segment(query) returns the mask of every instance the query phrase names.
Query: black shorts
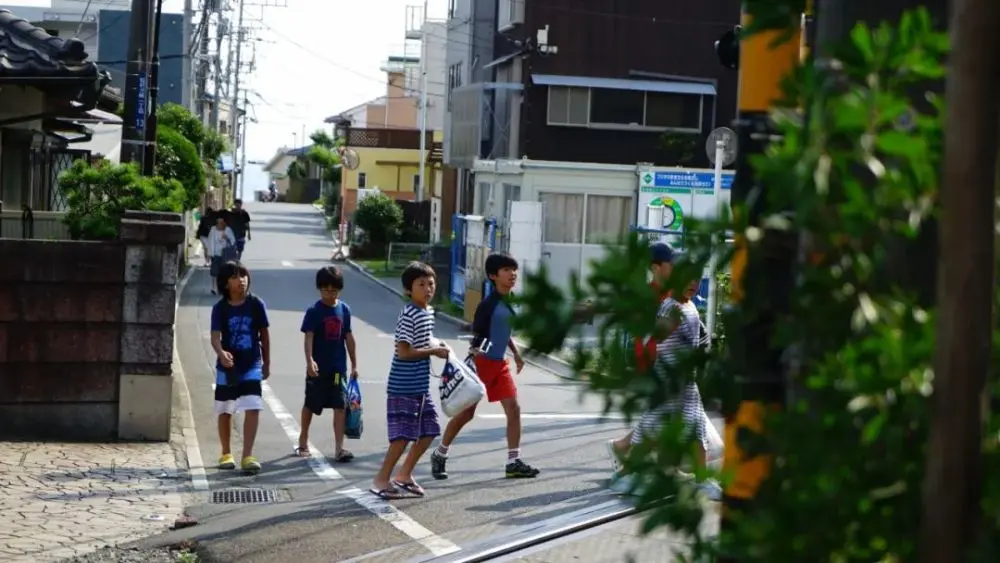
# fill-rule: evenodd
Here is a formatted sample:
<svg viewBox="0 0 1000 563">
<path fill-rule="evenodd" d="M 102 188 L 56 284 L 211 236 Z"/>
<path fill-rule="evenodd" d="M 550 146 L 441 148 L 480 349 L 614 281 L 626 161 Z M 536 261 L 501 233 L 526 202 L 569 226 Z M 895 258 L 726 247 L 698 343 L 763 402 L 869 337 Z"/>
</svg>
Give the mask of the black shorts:
<svg viewBox="0 0 1000 563">
<path fill-rule="evenodd" d="M 315 415 L 321 415 L 324 409 L 344 410 L 346 405 L 346 394 L 344 384 L 344 376 L 340 374 L 322 374 L 315 378 L 306 378 L 304 406 Z"/>
</svg>

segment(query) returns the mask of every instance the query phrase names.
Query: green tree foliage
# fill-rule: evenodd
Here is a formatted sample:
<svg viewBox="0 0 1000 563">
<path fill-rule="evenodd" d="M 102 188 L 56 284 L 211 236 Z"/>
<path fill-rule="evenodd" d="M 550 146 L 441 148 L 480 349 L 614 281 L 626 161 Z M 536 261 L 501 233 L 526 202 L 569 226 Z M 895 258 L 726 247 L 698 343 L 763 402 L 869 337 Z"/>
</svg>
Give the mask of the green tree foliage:
<svg viewBox="0 0 1000 563">
<path fill-rule="evenodd" d="M 399 235 L 404 218 L 402 209 L 392 198 L 380 192 L 366 196 L 361 200 L 355 213 L 355 222 L 357 226 L 364 230 L 372 246 L 382 247 L 396 239 Z"/>
<path fill-rule="evenodd" d="M 73 239 L 100 240 L 109 240 L 117 237 L 120 221 L 126 210 L 143 210 L 173 212 L 183 211 L 187 194 L 180 182 L 159 177 L 142 177 L 134 164 L 117 165 L 104 161 L 96 165 L 80 160 L 59 176 L 59 189 L 67 201 L 68 210 L 63 220 L 68 226 Z"/>
<path fill-rule="evenodd" d="M 328 214 L 332 216 L 340 216 L 340 194 L 341 174 L 340 157 L 336 149 L 341 145 L 338 141 L 322 130 L 318 130 L 310 136 L 313 145 L 306 154 L 306 160 L 316 164 L 321 168 L 325 184 L 326 191 L 323 195 Z"/>
<path fill-rule="evenodd" d="M 177 180 L 184 188 L 186 195 L 184 202 L 184 209 L 193 209 L 199 206 L 206 189 L 205 167 L 199 158 L 196 145 L 190 141 L 184 133 L 162 124 L 157 127 L 157 152 L 155 170 L 157 175 L 167 179 Z"/>
<path fill-rule="evenodd" d="M 924 10 L 907 14 L 897 26 L 857 27 L 837 53 L 843 68 L 819 68 L 807 63 L 788 86 L 786 102 L 774 114 L 782 137 L 752 163 L 769 194 L 765 219 L 772 232 L 807 233 L 812 249 L 823 253 L 824 261 L 800 263 L 797 283 L 789 290 L 790 313 L 781 317 L 772 341 L 794 352 L 797 363 L 785 409 L 767 416 L 765 434 L 741 432 L 737 439 L 742 452 L 772 454 L 775 463 L 757 495 L 752 518 L 735 517 L 734 526 L 714 539 L 701 534 L 704 506 L 670 468 L 692 463 L 692 445 L 678 424 L 668 417 L 661 435 L 635 449 L 624 463 L 640 476 L 637 492 L 647 531 L 667 525 L 691 538 L 690 560 L 708 561 L 722 551 L 747 563 L 914 561 L 916 557 L 929 420 L 935 311 L 922 308 L 915 295 L 892 276 L 892 240 L 915 238 L 935 211 L 943 143 L 941 103 L 932 97 L 932 113 L 916 113 L 909 98 L 914 90 L 942 76 L 948 38 L 934 30 Z M 641 372 L 623 335 L 656 335 L 659 330 L 649 312 L 657 307 L 657 296 L 646 286 L 647 242 L 633 236 L 594 264 L 587 280 L 571 279 L 567 290 L 550 283 L 544 268 L 526 277 L 518 326 L 534 353 L 551 353 L 579 332 L 577 303 L 587 302 L 601 323 L 597 347 L 576 349 L 572 363 L 577 379 L 604 397 L 606 408 L 632 416 L 658 406 L 695 377 L 707 402 L 717 401 L 731 414 L 738 401 L 734 381 L 740 373 L 741 340 L 735 331 L 764 310 L 769 289 L 758 280 L 747 280 L 748 298 L 726 315 L 727 345 L 692 353 L 673 367 Z M 677 291 L 699 277 L 713 254 L 725 267 L 731 251 L 717 243 L 717 232 L 746 233 L 753 261 L 761 256 L 759 230 L 725 217 L 711 221 L 686 220 L 685 254 L 669 284 Z M 1000 561 L 1000 479 L 1000 452 L 994 439 L 983 446 L 986 459 L 983 505 L 989 517 L 981 534 L 980 561 Z M 746 3 L 755 15 L 753 29 L 798 27 L 804 1 L 757 0 Z M 698 479 L 712 474 L 701 469 Z M 992 420 L 994 436 L 1000 423 Z"/>
<path fill-rule="evenodd" d="M 218 159 L 229 148 L 227 139 L 217 131 L 206 128 L 198 117 L 179 104 L 168 102 L 159 107 L 157 111 L 157 119 L 158 127 L 167 127 L 180 133 L 196 147 L 203 161 L 210 166 L 215 166 Z"/>
</svg>

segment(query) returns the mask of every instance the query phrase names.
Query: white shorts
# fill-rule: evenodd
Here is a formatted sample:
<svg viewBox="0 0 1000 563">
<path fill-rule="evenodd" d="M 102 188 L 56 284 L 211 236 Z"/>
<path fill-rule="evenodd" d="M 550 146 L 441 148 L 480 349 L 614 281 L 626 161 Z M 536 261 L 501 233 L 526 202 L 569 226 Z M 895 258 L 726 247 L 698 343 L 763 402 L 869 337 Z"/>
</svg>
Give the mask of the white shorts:
<svg viewBox="0 0 1000 563">
<path fill-rule="evenodd" d="M 215 401 L 215 415 L 226 414 L 231 415 L 247 411 L 256 411 L 263 410 L 263 402 L 262 397 L 249 395 L 240 397 L 235 400 L 221 401 Z"/>
<path fill-rule="evenodd" d="M 226 385 L 226 374 L 217 369 L 214 397 L 215 401 L 215 411 L 216 415 L 227 414 L 234 414 L 241 412 L 263 409 L 261 373 L 260 368 L 256 367 L 251 370 L 250 377 L 234 385 Z"/>
</svg>

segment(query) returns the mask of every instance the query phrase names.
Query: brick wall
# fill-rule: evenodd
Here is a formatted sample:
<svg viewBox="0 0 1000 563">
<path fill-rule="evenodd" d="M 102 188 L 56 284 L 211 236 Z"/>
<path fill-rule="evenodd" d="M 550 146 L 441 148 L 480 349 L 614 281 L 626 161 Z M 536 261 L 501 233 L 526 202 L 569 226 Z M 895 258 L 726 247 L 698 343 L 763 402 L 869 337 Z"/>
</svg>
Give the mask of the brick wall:
<svg viewBox="0 0 1000 563">
<path fill-rule="evenodd" d="M 49 241 L 0 239 L 0 367 L 0 438 L 51 439 L 65 440 L 168 439 L 175 290 L 178 273 L 178 245 L 185 232 L 179 214 L 139 214 L 123 219 L 121 240 L 108 242 Z"/>
</svg>

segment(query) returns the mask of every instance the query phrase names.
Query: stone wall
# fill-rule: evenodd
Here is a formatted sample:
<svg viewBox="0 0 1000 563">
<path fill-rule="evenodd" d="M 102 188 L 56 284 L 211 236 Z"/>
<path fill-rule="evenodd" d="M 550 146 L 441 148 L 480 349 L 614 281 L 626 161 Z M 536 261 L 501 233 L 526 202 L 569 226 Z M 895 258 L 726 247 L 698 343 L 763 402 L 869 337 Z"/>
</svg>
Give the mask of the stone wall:
<svg viewBox="0 0 1000 563">
<path fill-rule="evenodd" d="M 174 322 L 179 245 L 184 239 L 184 227 L 179 214 L 129 213 L 122 223 L 120 240 L 108 242 L 50 241 L 0 239 L 0 439 L 109 440 L 169 440 Z"/>
</svg>

